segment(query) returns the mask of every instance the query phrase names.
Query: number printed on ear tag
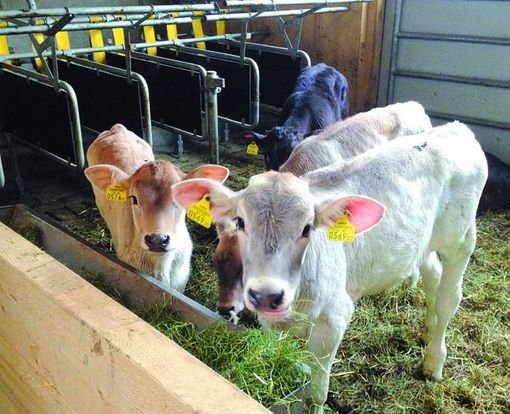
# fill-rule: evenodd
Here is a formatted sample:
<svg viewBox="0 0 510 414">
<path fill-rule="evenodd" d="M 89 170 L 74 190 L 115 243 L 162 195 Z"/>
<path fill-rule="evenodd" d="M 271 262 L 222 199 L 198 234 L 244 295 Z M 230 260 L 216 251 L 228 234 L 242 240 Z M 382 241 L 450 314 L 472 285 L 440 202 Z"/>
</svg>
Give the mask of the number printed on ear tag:
<svg viewBox="0 0 510 414">
<path fill-rule="evenodd" d="M 247 147 L 247 154 L 254 155 L 258 155 L 259 151 L 259 147 L 258 146 L 255 142 L 256 141 L 252 141 Z"/>
<path fill-rule="evenodd" d="M 206 228 L 210 228 L 212 221 L 213 217 L 210 211 L 210 204 L 209 197 L 206 193 L 200 201 L 195 203 L 191 204 L 187 212 L 187 217 L 192 221 Z"/>
<path fill-rule="evenodd" d="M 329 240 L 346 242 L 350 242 L 354 241 L 355 237 L 355 228 L 349 220 L 348 214 L 344 214 L 346 215 L 342 216 L 336 221 L 334 226 L 328 228 L 328 238 Z"/>
<path fill-rule="evenodd" d="M 127 201 L 127 194 L 126 190 L 122 187 L 117 185 L 112 185 L 106 189 L 106 199 L 110 201 L 123 201 L 123 202 Z"/>
</svg>

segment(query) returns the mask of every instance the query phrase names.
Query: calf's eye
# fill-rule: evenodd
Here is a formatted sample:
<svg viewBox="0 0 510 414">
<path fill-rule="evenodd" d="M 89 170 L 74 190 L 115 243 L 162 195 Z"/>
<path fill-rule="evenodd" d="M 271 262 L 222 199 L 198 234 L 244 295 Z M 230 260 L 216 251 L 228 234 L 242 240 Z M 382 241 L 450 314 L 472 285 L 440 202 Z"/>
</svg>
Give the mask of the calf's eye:
<svg viewBox="0 0 510 414">
<path fill-rule="evenodd" d="M 236 217 L 235 220 L 237 225 L 237 229 L 243 231 L 244 231 L 245 227 L 245 225 L 244 220 L 240 217 Z"/>
<path fill-rule="evenodd" d="M 136 197 L 137 196 L 132 195 L 128 197 L 132 199 L 132 204 L 134 205 L 138 205 L 138 201 Z"/>
<path fill-rule="evenodd" d="M 307 224 L 304 228 L 302 232 L 302 237 L 304 238 L 308 238 L 311 230 L 311 224 Z"/>
</svg>

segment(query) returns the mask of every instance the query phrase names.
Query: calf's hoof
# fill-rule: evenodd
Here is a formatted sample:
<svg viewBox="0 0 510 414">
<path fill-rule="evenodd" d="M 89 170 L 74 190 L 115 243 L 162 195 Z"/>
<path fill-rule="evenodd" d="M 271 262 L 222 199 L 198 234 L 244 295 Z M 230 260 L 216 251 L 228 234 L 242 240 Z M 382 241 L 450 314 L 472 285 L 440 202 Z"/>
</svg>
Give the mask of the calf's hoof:
<svg viewBox="0 0 510 414">
<path fill-rule="evenodd" d="M 309 407 L 308 414 L 323 414 L 324 412 L 324 406 L 322 405 L 317 405 L 315 404 Z"/>
<path fill-rule="evenodd" d="M 430 368 L 426 368 L 424 365 L 422 372 L 423 375 L 425 379 L 432 381 L 437 382 L 441 381 L 442 377 L 442 374 L 440 373 L 434 372 L 434 370 Z"/>
</svg>

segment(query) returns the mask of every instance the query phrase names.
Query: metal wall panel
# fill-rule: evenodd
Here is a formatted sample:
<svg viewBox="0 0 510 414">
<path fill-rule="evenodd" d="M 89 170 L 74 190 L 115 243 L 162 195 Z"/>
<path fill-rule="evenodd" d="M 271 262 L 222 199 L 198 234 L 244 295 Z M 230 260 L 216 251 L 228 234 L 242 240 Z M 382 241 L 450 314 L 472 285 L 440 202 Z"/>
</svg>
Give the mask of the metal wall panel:
<svg viewBox="0 0 510 414">
<path fill-rule="evenodd" d="M 380 106 L 400 101 L 415 100 L 421 103 L 437 124 L 457 119 L 466 123 L 472 128 L 485 150 L 510 165 L 510 1 L 432 0 L 387 0 L 386 7 L 383 53 L 390 59 L 382 59 L 378 100 Z"/>
<path fill-rule="evenodd" d="M 397 69 L 475 78 L 482 79 L 503 80 L 510 81 L 510 46 L 505 53 L 505 46 L 488 44 L 451 42 L 447 41 L 430 41 L 418 39 L 399 39 L 399 52 L 397 58 Z"/>
<path fill-rule="evenodd" d="M 400 76 L 395 80 L 395 93 L 396 101 L 416 100 L 422 104 L 428 112 L 440 112 L 450 114 L 455 118 L 464 118 L 471 117 L 490 122 L 503 123 L 510 121 L 510 89 L 504 88 L 496 88 L 477 85 Z"/>
<path fill-rule="evenodd" d="M 450 34 L 489 37 L 510 37 L 510 1 L 482 1 L 460 0 L 404 0 L 402 10 L 401 30 L 413 32 Z"/>
</svg>

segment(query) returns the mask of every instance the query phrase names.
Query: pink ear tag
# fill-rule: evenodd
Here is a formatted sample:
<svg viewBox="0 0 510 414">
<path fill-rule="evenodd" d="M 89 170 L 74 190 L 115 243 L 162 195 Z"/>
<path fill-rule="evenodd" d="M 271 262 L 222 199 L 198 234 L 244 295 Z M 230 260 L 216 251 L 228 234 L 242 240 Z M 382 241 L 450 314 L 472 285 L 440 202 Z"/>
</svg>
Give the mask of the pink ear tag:
<svg viewBox="0 0 510 414">
<path fill-rule="evenodd" d="M 347 242 L 353 242 L 355 238 L 355 227 L 351 223 L 347 213 L 338 219 L 332 227 L 328 228 L 328 240 Z"/>
<path fill-rule="evenodd" d="M 187 217 L 192 221 L 206 228 L 210 228 L 212 221 L 213 217 L 210 208 L 210 204 L 209 195 L 207 194 L 202 197 L 202 199 L 197 202 L 190 205 L 187 212 Z"/>
</svg>

